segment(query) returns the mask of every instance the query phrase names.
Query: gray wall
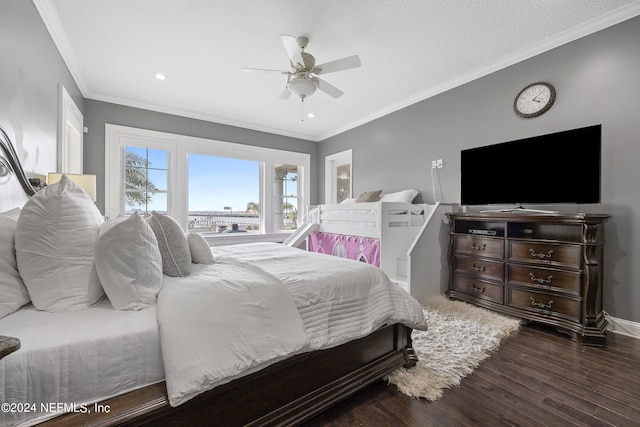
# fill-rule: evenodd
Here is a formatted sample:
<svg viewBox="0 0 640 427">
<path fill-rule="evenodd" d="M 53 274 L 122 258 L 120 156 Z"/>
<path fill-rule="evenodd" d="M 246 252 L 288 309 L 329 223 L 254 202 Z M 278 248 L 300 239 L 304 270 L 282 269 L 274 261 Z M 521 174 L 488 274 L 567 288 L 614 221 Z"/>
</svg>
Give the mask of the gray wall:
<svg viewBox="0 0 640 427">
<path fill-rule="evenodd" d="M 354 193 L 378 189 L 388 191 L 415 188 L 422 192 L 424 201 L 433 202 L 430 161 L 442 158 L 445 166 L 437 173 L 445 201 L 460 202 L 460 151 L 464 149 L 595 124 L 603 125 L 602 200 L 601 205 L 557 206 L 553 208 L 568 212 L 603 212 L 612 216 L 606 227 L 604 294 L 604 309 L 614 317 L 640 322 L 640 234 L 637 229 L 640 224 L 640 109 L 640 18 L 635 18 L 436 96 L 321 142 L 319 154 L 320 186 L 324 181 L 323 157 L 349 148 L 353 149 L 353 179 Z M 513 100 L 522 87 L 537 81 L 548 81 L 557 88 L 557 100 L 552 109 L 541 117 L 526 120 L 518 118 L 512 111 Z M 545 180 L 545 165 L 541 165 L 539 176 L 531 178 Z M 319 191 L 320 200 L 324 200 L 324 188 Z"/>
<path fill-rule="evenodd" d="M 105 123 L 152 130 L 209 139 L 311 154 L 311 204 L 317 203 L 317 186 L 313 185 L 318 181 L 317 157 L 318 143 L 311 141 L 272 134 L 226 125 L 114 104 L 86 99 L 85 103 L 86 107 L 85 124 L 89 131 L 84 137 L 84 173 L 92 173 L 97 175 L 97 206 L 104 213 Z"/>
<path fill-rule="evenodd" d="M 84 108 L 84 100 L 81 93 L 67 68 L 32 2 L 23 0 L 1 0 L 0 8 L 0 125 L 6 130 L 13 142 L 25 170 L 29 175 L 36 174 L 45 175 L 51 171 L 56 171 L 57 163 L 57 136 L 58 126 L 59 84 L 63 85 L 82 112 Z"/>
</svg>

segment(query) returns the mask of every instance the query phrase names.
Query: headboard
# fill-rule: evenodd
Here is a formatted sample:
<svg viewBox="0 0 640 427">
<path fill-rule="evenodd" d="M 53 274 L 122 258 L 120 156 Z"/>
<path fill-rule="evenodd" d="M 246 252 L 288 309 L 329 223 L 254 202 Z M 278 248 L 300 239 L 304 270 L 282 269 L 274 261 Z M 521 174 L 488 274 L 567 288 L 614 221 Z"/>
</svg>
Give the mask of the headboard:
<svg viewBox="0 0 640 427">
<path fill-rule="evenodd" d="M 26 202 L 35 192 L 24 172 L 11 141 L 5 130 L 0 125 L 0 213 L 18 207 L 22 207 Z"/>
</svg>

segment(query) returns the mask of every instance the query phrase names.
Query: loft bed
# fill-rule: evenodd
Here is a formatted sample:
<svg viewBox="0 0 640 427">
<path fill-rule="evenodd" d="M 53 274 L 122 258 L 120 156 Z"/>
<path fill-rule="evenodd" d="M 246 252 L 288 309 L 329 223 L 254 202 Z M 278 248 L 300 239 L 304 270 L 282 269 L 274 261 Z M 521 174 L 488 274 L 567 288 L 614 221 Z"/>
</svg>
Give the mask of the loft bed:
<svg viewBox="0 0 640 427">
<path fill-rule="evenodd" d="M 36 309 L 30 302 L 9 313 L 0 313 L 0 336 L 15 336 L 23 346 L 0 360 L 0 401 L 14 405 L 17 411 L 0 413 L 0 425 L 25 425 L 64 426 L 87 425 L 179 425 L 216 423 L 222 425 L 298 425 L 396 369 L 415 365 L 416 358 L 411 346 L 411 328 L 407 325 L 426 327 L 417 314 L 399 314 L 372 327 L 372 331 L 344 342 L 336 341 L 326 347 L 310 345 L 311 339 L 298 351 L 275 362 L 257 366 L 177 405 L 172 405 L 172 396 L 164 378 L 168 373 L 162 333 L 156 322 L 159 311 L 166 310 L 167 303 L 161 304 L 164 288 L 158 298 L 158 305 L 135 311 L 114 309 L 107 298 L 86 310 L 55 313 Z M 12 209 L 24 206 L 35 193 L 24 173 L 6 133 L 0 128 L 0 217 Z M 271 268 L 269 274 L 276 276 L 280 273 L 274 265 L 285 265 L 292 252 L 269 252 L 270 247 L 255 246 L 246 251 L 239 244 L 220 256 L 213 265 L 223 266 L 235 258 L 241 267 L 252 257 L 256 262 L 254 269 Z M 285 248 L 315 257 L 326 270 L 328 263 L 345 268 L 345 261 Z M 184 278 L 170 278 L 164 276 L 166 289 L 176 289 Z M 90 383 L 100 384 L 110 382 L 109 388 L 96 394 Z M 417 302 L 406 295 L 406 310 L 418 308 Z M 297 263 L 300 269 L 316 263 L 301 258 Z M 193 277 L 206 270 L 207 266 L 194 269 Z M 56 372 L 63 372 L 64 378 L 52 378 Z M 42 410 L 42 404 L 51 405 L 46 412 Z M 313 332 L 316 337 L 323 334 L 321 329 Z M 301 289 L 308 289 L 307 283 L 302 283 Z M 209 312 L 204 318 L 216 318 Z M 191 349 L 182 348 L 185 354 Z"/>
<path fill-rule="evenodd" d="M 327 253 L 372 264 L 381 269 L 396 283 L 423 303 L 428 297 L 443 293 L 446 288 L 446 274 L 440 271 L 442 247 L 446 247 L 446 227 L 442 226 L 445 219 L 445 213 L 451 211 L 455 205 L 438 202 L 434 204 L 413 204 L 412 200 L 418 194 L 414 189 L 382 195 L 380 201 L 357 203 L 352 199 L 347 203 L 310 206 L 302 224 L 283 244 L 293 246 L 305 245 L 309 251 Z M 426 273 L 432 278 L 430 285 L 423 284 Z M 429 271 L 425 271 L 424 264 L 429 264 Z"/>
</svg>

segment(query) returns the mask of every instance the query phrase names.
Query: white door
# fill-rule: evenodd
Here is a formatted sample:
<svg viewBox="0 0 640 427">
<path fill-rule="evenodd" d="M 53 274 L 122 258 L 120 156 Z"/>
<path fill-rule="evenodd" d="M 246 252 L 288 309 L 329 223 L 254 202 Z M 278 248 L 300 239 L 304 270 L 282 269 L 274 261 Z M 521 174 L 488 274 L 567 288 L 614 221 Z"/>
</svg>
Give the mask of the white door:
<svg viewBox="0 0 640 427">
<path fill-rule="evenodd" d="M 62 84 L 60 87 L 60 115 L 58 135 L 58 171 L 61 173 L 78 174 L 83 174 L 83 116 L 79 109 Z"/>
<path fill-rule="evenodd" d="M 348 150 L 328 156 L 325 159 L 325 204 L 334 204 L 339 203 L 346 199 L 351 197 L 352 191 L 352 150 Z"/>
</svg>

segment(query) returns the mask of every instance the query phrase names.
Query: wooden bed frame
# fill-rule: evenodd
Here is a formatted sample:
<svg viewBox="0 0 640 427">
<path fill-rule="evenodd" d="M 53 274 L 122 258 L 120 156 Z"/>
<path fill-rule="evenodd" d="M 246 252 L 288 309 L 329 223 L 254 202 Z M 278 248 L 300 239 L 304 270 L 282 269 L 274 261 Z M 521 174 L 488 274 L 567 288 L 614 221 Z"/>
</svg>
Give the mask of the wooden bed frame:
<svg viewBox="0 0 640 427">
<path fill-rule="evenodd" d="M 411 346 L 411 329 L 403 325 L 396 324 L 386 326 L 363 338 L 329 349 L 301 354 L 282 361 L 264 369 L 208 391 L 175 408 L 169 405 L 164 381 L 89 406 L 90 413 L 69 413 L 40 424 L 47 427 L 85 425 L 98 426 L 185 425 L 202 424 L 263 426 L 278 425 L 297 425 L 309 419 L 398 368 L 415 366 L 417 358 Z M 34 192 L 22 168 L 6 132 L 0 126 L 0 183 L 0 194 L 9 206 L 0 206 L 0 212 L 24 203 Z"/>
<path fill-rule="evenodd" d="M 82 425 L 98 426 L 193 425 L 258 426 L 299 425 L 396 369 L 415 365 L 417 359 L 411 347 L 410 329 L 403 325 L 394 324 L 381 329 L 364 338 L 350 342 L 334 348 L 297 355 L 255 373 L 210 390 L 175 408 L 169 406 L 164 382 L 137 390 L 100 403 L 97 408 L 108 408 L 109 412 L 95 413 L 90 404 L 91 414 L 74 413 L 60 416 L 41 425 L 47 427 L 68 427 Z"/>
</svg>

